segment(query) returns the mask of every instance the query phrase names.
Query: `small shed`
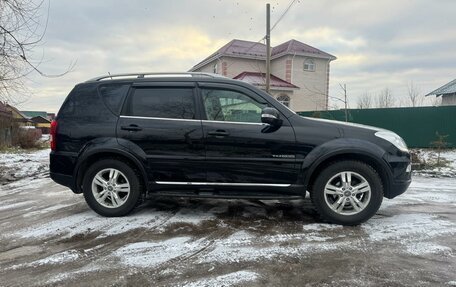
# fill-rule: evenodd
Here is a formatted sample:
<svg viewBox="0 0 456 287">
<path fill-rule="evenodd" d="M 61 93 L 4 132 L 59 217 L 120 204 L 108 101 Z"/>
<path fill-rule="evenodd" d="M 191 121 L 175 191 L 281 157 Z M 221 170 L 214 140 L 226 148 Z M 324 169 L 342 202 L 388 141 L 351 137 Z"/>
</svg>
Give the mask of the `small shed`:
<svg viewBox="0 0 456 287">
<path fill-rule="evenodd" d="M 51 123 L 48 119 L 42 116 L 34 116 L 36 117 L 32 117 L 31 119 L 35 125 L 36 128 L 41 130 L 42 134 L 48 134 L 50 133 L 50 129 Z"/>
<path fill-rule="evenodd" d="M 426 96 L 434 95 L 438 97 L 441 96 L 442 100 L 441 105 L 443 106 L 447 106 L 456 105 L 456 79 L 452 81 L 433 91 L 427 94 Z"/>
</svg>

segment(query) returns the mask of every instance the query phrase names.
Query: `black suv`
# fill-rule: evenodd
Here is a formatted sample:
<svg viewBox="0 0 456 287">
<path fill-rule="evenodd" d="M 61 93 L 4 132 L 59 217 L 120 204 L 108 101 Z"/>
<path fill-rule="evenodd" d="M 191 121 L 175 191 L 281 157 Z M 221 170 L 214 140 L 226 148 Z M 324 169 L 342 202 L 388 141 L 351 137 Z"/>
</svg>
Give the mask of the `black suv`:
<svg viewBox="0 0 456 287">
<path fill-rule="evenodd" d="M 51 128 L 50 176 L 54 181 L 70 188 L 76 193 L 83 193 L 88 205 L 99 214 L 106 216 L 123 216 L 132 211 L 139 202 L 151 196 L 187 196 L 221 198 L 289 199 L 305 196 L 307 190 L 317 210 L 324 220 L 345 225 L 354 225 L 365 221 L 375 214 L 382 202 L 383 197 L 392 198 L 404 192 L 411 182 L 410 154 L 404 141 L 394 132 L 366 126 L 301 117 L 266 93 L 246 83 L 211 74 L 197 73 L 170 74 L 126 74 L 101 77 L 76 85 L 63 104 Z"/>
</svg>

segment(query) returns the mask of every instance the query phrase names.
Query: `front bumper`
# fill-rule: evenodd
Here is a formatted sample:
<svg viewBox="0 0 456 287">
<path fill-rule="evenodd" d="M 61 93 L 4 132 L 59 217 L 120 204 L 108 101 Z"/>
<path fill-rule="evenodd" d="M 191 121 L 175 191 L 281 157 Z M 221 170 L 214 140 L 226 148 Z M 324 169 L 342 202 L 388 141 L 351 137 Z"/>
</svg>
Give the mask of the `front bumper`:
<svg viewBox="0 0 456 287">
<path fill-rule="evenodd" d="M 411 163 L 410 156 L 408 153 L 404 153 L 399 156 L 390 156 L 386 158 L 391 171 L 391 178 L 388 190 L 385 192 L 384 196 L 390 199 L 402 194 L 407 190 L 411 183 Z"/>
</svg>

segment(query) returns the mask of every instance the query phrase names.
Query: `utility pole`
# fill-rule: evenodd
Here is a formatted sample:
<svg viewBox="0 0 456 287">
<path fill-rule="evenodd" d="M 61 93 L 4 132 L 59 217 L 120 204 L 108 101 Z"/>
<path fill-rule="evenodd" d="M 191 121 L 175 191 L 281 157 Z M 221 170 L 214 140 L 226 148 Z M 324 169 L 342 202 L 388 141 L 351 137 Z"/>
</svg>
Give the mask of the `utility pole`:
<svg viewBox="0 0 456 287">
<path fill-rule="evenodd" d="M 266 4 L 266 92 L 270 94 L 270 59 L 271 55 L 270 36 L 270 3 Z"/>
<path fill-rule="evenodd" d="M 345 107 L 345 121 L 348 122 L 348 117 L 347 102 L 348 104 L 347 99 L 347 92 L 346 85 L 345 83 L 342 87 L 341 83 L 340 86 L 344 92 L 344 102 L 343 100 Z"/>
</svg>

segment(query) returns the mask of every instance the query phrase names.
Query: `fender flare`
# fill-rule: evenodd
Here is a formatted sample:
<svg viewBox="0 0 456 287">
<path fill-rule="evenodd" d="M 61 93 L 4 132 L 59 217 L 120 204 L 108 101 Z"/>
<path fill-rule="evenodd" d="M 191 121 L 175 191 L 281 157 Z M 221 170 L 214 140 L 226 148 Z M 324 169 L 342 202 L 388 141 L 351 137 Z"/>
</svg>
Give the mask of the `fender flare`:
<svg viewBox="0 0 456 287">
<path fill-rule="evenodd" d="M 144 186 L 147 188 L 148 186 L 148 174 L 145 168 L 147 161 L 146 157 L 136 154 L 132 151 L 122 145 L 119 144 L 116 138 L 98 138 L 98 139 L 88 142 L 83 148 L 79 154 L 75 168 L 73 173 L 74 183 L 75 189 L 77 193 L 81 192 L 80 188 L 81 178 L 82 173 L 80 171 L 81 167 L 88 163 L 88 160 L 93 156 L 104 154 L 111 154 L 116 155 L 127 158 L 133 163 L 140 173 L 143 179 Z"/>
<path fill-rule="evenodd" d="M 301 180 L 304 186 L 307 187 L 314 173 L 321 164 L 332 158 L 339 157 L 345 154 L 353 156 L 353 155 L 368 158 L 376 163 L 376 166 L 382 169 L 380 172 L 386 177 L 385 187 L 388 191 L 391 180 L 393 177 L 388 163 L 384 159 L 384 155 L 387 153 L 382 148 L 368 141 L 350 138 L 339 138 L 325 143 L 313 149 L 305 158 L 301 166 Z"/>
</svg>

